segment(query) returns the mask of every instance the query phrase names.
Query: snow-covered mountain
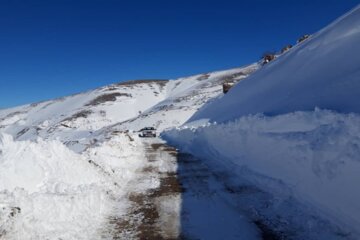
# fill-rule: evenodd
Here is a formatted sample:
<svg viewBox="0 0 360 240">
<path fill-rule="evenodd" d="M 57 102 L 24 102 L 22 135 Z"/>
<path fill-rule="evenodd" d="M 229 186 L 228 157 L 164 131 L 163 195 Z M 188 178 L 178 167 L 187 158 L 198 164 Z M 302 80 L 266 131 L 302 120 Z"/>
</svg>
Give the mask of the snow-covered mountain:
<svg viewBox="0 0 360 240">
<path fill-rule="evenodd" d="M 146 124 L 157 128 L 161 131 L 166 128 L 180 126 L 206 102 L 222 93 L 222 82 L 232 80 L 240 80 L 246 77 L 258 68 L 258 63 L 246 67 L 192 76 L 175 80 L 142 80 L 125 82 L 104 87 L 83 93 L 48 101 L 8 109 L 0 110 L 0 128 L 2 133 L 10 134 L 17 140 L 33 140 L 39 137 L 46 139 L 60 138 L 64 142 L 76 141 L 89 138 L 94 132 L 104 130 L 108 127 L 124 130 L 138 130 Z"/>
</svg>

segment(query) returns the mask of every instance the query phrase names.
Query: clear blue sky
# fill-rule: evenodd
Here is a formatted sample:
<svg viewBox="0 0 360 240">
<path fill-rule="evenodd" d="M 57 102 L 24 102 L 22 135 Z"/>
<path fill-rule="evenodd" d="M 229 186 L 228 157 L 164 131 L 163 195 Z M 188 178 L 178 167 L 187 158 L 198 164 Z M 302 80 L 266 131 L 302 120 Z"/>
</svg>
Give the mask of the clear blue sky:
<svg viewBox="0 0 360 240">
<path fill-rule="evenodd" d="M 132 79 L 158 78 L 162 79 L 175 78 L 215 70 L 230 68 L 254 62 L 267 50 L 278 50 L 286 44 L 295 42 L 302 34 L 315 32 L 357 5 L 360 1 L 348 0 L 312 0 L 300 1 L 262 0 L 234 1 L 220 0 L 192 1 L 184 0 L 180 1 L 172 0 L 163 1 L 151 0 L 138 1 L 84 0 L 0 0 L 0 108 L 38 101 L 75 93 L 111 83 Z"/>
</svg>

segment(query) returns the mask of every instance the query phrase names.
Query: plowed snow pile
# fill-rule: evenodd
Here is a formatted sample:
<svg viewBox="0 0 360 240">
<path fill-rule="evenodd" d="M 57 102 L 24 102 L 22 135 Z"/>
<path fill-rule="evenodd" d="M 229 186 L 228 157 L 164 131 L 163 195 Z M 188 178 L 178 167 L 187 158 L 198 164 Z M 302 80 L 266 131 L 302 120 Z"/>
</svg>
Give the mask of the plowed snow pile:
<svg viewBox="0 0 360 240">
<path fill-rule="evenodd" d="M 60 191 L 64 188 L 86 184 L 96 183 L 100 181 L 100 177 L 98 173 L 95 169 L 91 167 L 82 156 L 71 151 L 60 142 L 55 140 L 51 141 L 45 141 L 39 138 L 37 142 L 23 141 L 14 141 L 10 135 L 1 135 L 0 140 L 1 158 L 0 165 L 1 163 L 0 174 L 2 177 L 0 184 L 0 189 L 14 190 L 17 187 L 25 189 L 30 193 L 41 191 Z"/>
<path fill-rule="evenodd" d="M 121 214 L 121 211 L 125 212 L 127 202 L 115 203 L 116 198 L 120 199 L 126 192 L 126 183 L 133 177 L 136 170 L 141 164 L 144 158 L 141 150 L 135 150 L 133 145 L 124 137 L 120 136 L 109 141 L 82 154 L 72 152 L 58 140 L 45 141 L 40 138 L 36 141 L 14 141 L 10 135 L 0 135 L 0 174 L 1 178 L 0 187 L 0 236 L 7 234 L 5 239 L 97 239 L 100 234 L 99 230 L 107 221 L 106 217 L 110 214 Z M 111 176 L 117 171 L 123 173 Z"/>
</svg>

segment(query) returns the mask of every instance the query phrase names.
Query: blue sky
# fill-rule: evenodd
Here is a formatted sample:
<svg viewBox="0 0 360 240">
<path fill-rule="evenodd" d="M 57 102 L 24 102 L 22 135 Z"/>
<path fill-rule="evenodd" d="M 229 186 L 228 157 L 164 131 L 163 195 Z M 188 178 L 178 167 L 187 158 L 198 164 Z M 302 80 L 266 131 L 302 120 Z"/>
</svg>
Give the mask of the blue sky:
<svg viewBox="0 0 360 240">
<path fill-rule="evenodd" d="M 303 34 L 316 32 L 358 4 L 356 0 L 328 0 L 284 1 L 280 0 L 218 1 L 175 0 L 161 1 L 154 0 L 150 1 L 70 0 L 27 0 L 0 0 L 0 108 L 44 100 L 79 92 L 112 83 L 133 79 L 166 79 L 239 66 L 257 61 L 264 52 L 278 50 L 286 44 L 294 44 L 297 38 Z"/>
</svg>

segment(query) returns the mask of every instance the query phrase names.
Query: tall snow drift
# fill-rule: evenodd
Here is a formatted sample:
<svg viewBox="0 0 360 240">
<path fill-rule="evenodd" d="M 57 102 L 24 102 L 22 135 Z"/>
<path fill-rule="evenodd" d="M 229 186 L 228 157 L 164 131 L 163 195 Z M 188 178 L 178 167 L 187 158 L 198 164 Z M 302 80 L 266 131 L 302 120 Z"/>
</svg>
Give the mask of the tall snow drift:
<svg viewBox="0 0 360 240">
<path fill-rule="evenodd" d="M 222 98 L 205 107 L 192 117 L 190 121 L 206 118 L 211 121 L 222 122 L 230 120 L 249 114 L 263 113 L 267 115 L 274 115 L 296 111 L 305 111 L 312 110 L 316 107 L 346 113 L 352 112 L 360 113 L 360 11 L 359 5 L 347 14 L 341 17 L 327 27 L 315 34 L 309 39 L 301 43 L 245 80 L 241 82 Z"/>
</svg>

